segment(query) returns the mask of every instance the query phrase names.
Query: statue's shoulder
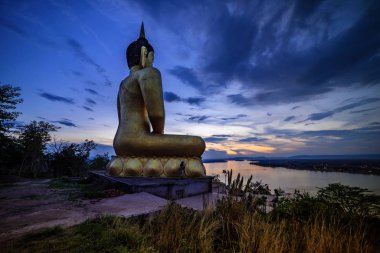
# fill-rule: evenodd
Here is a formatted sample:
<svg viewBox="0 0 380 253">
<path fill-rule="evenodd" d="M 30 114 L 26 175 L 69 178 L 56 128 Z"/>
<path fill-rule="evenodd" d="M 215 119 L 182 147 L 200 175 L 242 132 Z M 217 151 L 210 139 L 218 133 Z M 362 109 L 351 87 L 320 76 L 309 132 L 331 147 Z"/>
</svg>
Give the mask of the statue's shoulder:
<svg viewBox="0 0 380 253">
<path fill-rule="evenodd" d="M 139 70 L 140 74 L 140 78 L 142 78 L 152 76 L 159 76 L 161 75 L 160 71 L 156 68 L 152 67 L 149 67 Z"/>
</svg>

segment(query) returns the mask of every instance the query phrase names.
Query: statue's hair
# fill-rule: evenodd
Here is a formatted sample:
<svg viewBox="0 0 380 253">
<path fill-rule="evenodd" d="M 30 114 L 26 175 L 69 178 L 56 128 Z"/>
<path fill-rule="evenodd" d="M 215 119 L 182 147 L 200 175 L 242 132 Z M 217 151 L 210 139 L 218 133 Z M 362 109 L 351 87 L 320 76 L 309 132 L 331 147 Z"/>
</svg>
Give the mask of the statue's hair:
<svg viewBox="0 0 380 253">
<path fill-rule="evenodd" d="M 130 44 L 127 49 L 126 54 L 128 66 L 130 69 L 132 66 L 139 65 L 140 61 L 141 47 L 144 46 L 147 48 L 148 53 L 150 52 L 154 52 L 154 51 L 153 47 L 149 44 L 147 39 L 145 38 L 140 37 L 140 38 Z"/>
</svg>

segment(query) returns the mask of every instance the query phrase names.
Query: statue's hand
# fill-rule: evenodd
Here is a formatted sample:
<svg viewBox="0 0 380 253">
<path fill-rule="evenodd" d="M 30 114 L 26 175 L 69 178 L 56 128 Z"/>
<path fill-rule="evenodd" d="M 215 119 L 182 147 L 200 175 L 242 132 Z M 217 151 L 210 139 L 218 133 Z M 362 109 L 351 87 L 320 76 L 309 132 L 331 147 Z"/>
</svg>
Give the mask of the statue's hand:
<svg viewBox="0 0 380 253">
<path fill-rule="evenodd" d="M 152 134 L 164 134 L 164 132 L 162 130 L 161 132 L 153 131 Z"/>
</svg>

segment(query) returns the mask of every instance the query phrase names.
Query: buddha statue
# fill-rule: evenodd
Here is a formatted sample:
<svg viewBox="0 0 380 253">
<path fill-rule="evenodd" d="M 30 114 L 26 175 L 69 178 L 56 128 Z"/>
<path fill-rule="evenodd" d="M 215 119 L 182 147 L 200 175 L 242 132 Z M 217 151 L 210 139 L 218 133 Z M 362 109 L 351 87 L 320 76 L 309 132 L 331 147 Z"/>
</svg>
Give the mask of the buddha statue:
<svg viewBox="0 0 380 253">
<path fill-rule="evenodd" d="M 205 141 L 200 137 L 195 136 L 164 134 L 165 114 L 161 76 L 160 71 L 153 67 L 154 55 L 154 50 L 145 37 L 144 26 L 142 22 L 139 38 L 128 46 L 126 54 L 127 62 L 131 73 L 121 82 L 117 99 L 117 108 L 119 125 L 113 141 L 113 145 L 116 155 L 107 166 L 108 174 L 115 176 L 137 176 L 160 177 L 196 177 L 205 176 L 205 170 L 201 160 L 201 156 L 205 149 Z"/>
</svg>

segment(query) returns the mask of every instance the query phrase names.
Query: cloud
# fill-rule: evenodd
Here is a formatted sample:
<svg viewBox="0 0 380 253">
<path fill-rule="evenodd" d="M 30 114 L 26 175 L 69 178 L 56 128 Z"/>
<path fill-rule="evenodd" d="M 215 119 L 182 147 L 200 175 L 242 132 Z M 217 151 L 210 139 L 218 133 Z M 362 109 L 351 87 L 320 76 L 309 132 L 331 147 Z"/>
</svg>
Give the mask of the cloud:
<svg viewBox="0 0 380 253">
<path fill-rule="evenodd" d="M 228 158 L 229 156 L 226 151 L 217 150 L 213 149 L 207 149 L 203 155 L 202 154 L 202 159 L 221 159 Z"/>
<path fill-rule="evenodd" d="M 91 120 L 96 120 L 94 118 L 90 117 L 90 118 L 87 119 Z"/>
<path fill-rule="evenodd" d="M 205 101 L 205 98 L 201 97 L 188 97 L 190 98 L 186 98 L 182 100 L 191 105 L 199 105 Z"/>
<path fill-rule="evenodd" d="M 300 108 L 300 106 L 295 106 L 290 109 L 293 110 Z"/>
<path fill-rule="evenodd" d="M 98 92 L 92 89 L 86 88 L 85 91 L 93 95 L 98 95 Z"/>
<path fill-rule="evenodd" d="M 88 80 L 87 82 L 86 80 L 86 83 L 92 85 L 93 86 L 97 86 L 97 84 L 93 81 Z"/>
<path fill-rule="evenodd" d="M 203 85 L 201 81 L 198 78 L 193 69 L 181 66 L 177 66 L 167 72 L 176 77 L 185 84 L 186 84 L 193 87 L 198 89 L 202 87 Z"/>
<path fill-rule="evenodd" d="M 60 124 L 65 126 L 72 127 L 79 127 L 70 120 L 68 119 L 60 119 L 62 120 L 52 121 L 52 122 Z"/>
<path fill-rule="evenodd" d="M 106 73 L 106 70 L 99 64 L 88 55 L 84 50 L 82 45 L 77 41 L 73 39 L 67 39 L 66 43 L 68 46 L 81 61 L 94 67 L 99 74 L 104 78 L 105 82 L 104 84 L 107 86 L 111 86 L 112 85 L 110 80 Z"/>
<path fill-rule="evenodd" d="M 201 97 L 194 97 L 182 98 L 176 94 L 172 92 L 164 92 L 164 99 L 165 101 L 170 103 L 173 102 L 183 102 L 187 103 L 191 105 L 199 105 L 205 101 L 205 98 Z"/>
<path fill-rule="evenodd" d="M 93 106 L 97 104 L 95 101 L 89 98 L 86 98 L 86 102 L 89 106 Z"/>
<path fill-rule="evenodd" d="M 212 142 L 216 143 L 218 142 L 222 142 L 228 139 L 224 137 L 205 137 L 207 138 L 203 138 L 205 142 Z"/>
<path fill-rule="evenodd" d="M 198 121 L 198 123 L 204 121 L 209 118 L 210 118 L 210 116 L 202 115 L 200 116 L 192 116 L 188 118 L 189 120 L 194 121 Z"/>
<path fill-rule="evenodd" d="M 248 138 L 240 139 L 239 142 L 244 142 L 242 143 L 249 142 L 257 142 L 269 140 L 267 138 L 251 137 Z"/>
<path fill-rule="evenodd" d="M 232 137 L 232 135 L 226 134 L 228 135 L 224 134 L 219 134 L 221 135 L 211 135 L 214 137 L 220 137 L 224 138 L 228 137 Z"/>
<path fill-rule="evenodd" d="M 248 116 L 244 114 L 239 114 L 236 116 L 232 117 L 228 117 L 220 118 L 225 121 L 234 120 L 246 117 Z"/>
<path fill-rule="evenodd" d="M 284 121 L 287 122 L 291 121 L 295 119 L 295 116 L 290 116 L 286 118 L 285 117 Z"/>
<path fill-rule="evenodd" d="M 15 24 L 15 23 L 8 21 L 2 18 L 0 18 L 0 26 L 1 26 L 24 37 L 28 39 L 30 39 L 30 34 L 20 26 Z"/>
<path fill-rule="evenodd" d="M 315 121 L 321 120 L 325 118 L 330 117 L 337 113 L 339 113 L 348 110 L 365 105 L 376 102 L 380 100 L 380 98 L 366 98 L 368 99 L 363 99 L 357 102 L 351 103 L 344 106 L 339 107 L 331 111 L 310 114 L 306 120 L 310 120 Z"/>
<path fill-rule="evenodd" d="M 164 100 L 167 102 L 178 102 L 182 101 L 182 98 L 180 97 L 176 94 L 172 92 L 164 92 Z"/>
<path fill-rule="evenodd" d="M 93 112 L 93 109 L 87 106 L 83 106 L 81 107 L 85 109 L 85 110 Z"/>
<path fill-rule="evenodd" d="M 212 1 L 205 7 L 203 1 L 194 1 L 190 4 L 181 3 L 176 6 L 174 15 L 159 15 L 157 9 L 167 14 L 174 13 L 172 1 L 164 0 L 158 3 L 139 1 L 142 10 L 157 21 L 178 33 L 178 29 L 186 25 L 181 19 L 185 13 L 195 21 L 184 32 L 177 34 L 182 41 L 185 32 L 201 34 L 192 38 L 191 47 L 202 45 L 199 59 L 194 68 L 190 67 L 177 66 L 168 72 L 185 83 L 205 93 L 214 94 L 216 89 L 204 89 L 204 82 L 220 91 L 236 82 L 241 85 L 241 92 L 257 90 L 255 94 L 242 96 L 237 93 L 228 97 L 232 102 L 242 106 L 291 103 L 305 101 L 330 92 L 339 87 L 363 87 L 380 84 L 380 59 L 378 55 L 380 36 L 378 30 L 380 19 L 375 18 L 380 11 L 380 2 L 375 0 L 364 1 L 354 0 L 347 4 L 343 1 L 314 1 L 292 0 L 283 2 L 261 1 L 236 1 L 232 2 Z"/>
<path fill-rule="evenodd" d="M 378 108 L 368 108 L 370 109 L 366 109 L 360 110 L 352 111 L 349 113 L 353 114 L 366 112 L 375 110 L 376 109 Z"/>
<path fill-rule="evenodd" d="M 74 100 L 72 98 L 64 97 L 60 96 L 45 92 L 41 92 L 43 93 L 38 94 L 42 97 L 54 102 L 62 102 L 68 104 L 74 104 Z"/>
<path fill-rule="evenodd" d="M 227 98 L 233 103 L 244 106 L 252 105 L 256 102 L 251 98 L 249 98 L 242 96 L 244 95 L 238 94 L 231 94 L 233 95 L 228 95 Z"/>
<path fill-rule="evenodd" d="M 72 73 L 73 75 L 78 76 L 83 76 L 83 73 L 82 72 L 73 70 Z"/>
</svg>

